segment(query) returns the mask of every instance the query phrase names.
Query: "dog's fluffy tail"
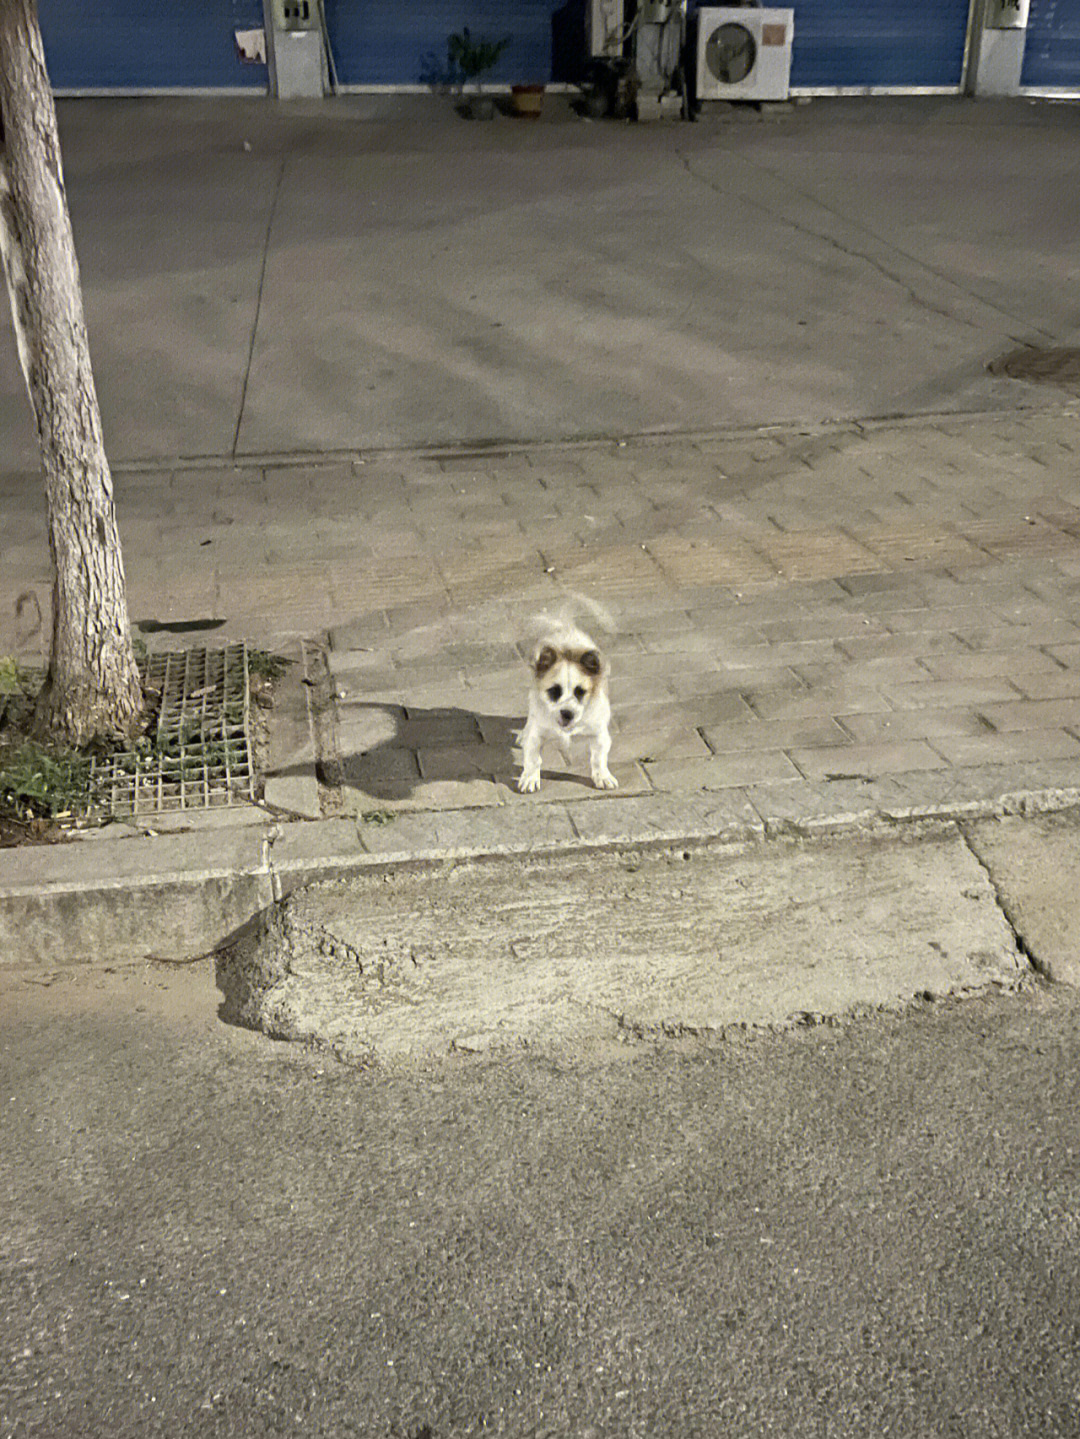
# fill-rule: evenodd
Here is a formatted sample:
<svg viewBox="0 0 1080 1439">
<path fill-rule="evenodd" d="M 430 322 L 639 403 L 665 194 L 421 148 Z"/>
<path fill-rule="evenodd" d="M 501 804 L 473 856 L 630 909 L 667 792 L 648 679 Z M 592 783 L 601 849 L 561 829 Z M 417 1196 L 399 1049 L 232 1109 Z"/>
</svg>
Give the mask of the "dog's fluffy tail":
<svg viewBox="0 0 1080 1439">
<path fill-rule="evenodd" d="M 573 592 L 556 605 L 532 617 L 526 628 L 526 638 L 529 644 L 533 645 L 561 630 L 583 631 L 587 628 L 597 630 L 609 638 L 617 634 L 617 627 L 609 610 L 595 600 Z"/>
</svg>

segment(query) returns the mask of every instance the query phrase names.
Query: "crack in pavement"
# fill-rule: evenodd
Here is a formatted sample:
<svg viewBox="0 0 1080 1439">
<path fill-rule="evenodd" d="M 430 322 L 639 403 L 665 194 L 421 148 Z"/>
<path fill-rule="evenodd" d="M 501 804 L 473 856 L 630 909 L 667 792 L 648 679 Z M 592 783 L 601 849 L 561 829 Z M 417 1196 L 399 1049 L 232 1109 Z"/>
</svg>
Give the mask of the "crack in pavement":
<svg viewBox="0 0 1080 1439">
<path fill-rule="evenodd" d="M 700 174 L 685 153 L 676 148 L 674 153 L 692 179 L 718 195 L 733 195 L 741 202 L 788 226 L 798 234 L 822 241 L 849 258 L 861 261 L 891 283 L 903 290 L 912 304 L 940 317 L 978 331 L 980 324 L 934 302 L 917 292 L 911 283 L 866 251 L 845 244 L 834 234 L 797 221 L 794 217 L 764 200 L 748 194 L 741 188 L 728 189 Z M 837 210 L 816 196 L 797 187 L 784 177 L 755 161 L 740 157 L 741 163 L 830 215 L 841 224 L 862 230 L 873 242 L 889 249 L 906 261 L 920 268 L 939 282 L 956 290 L 969 301 L 992 311 L 1010 324 L 1048 340 L 1057 341 L 1057 336 L 1039 326 L 1029 326 L 997 304 L 968 290 L 956 280 Z"/>
<path fill-rule="evenodd" d="M 286 169 L 286 157 L 282 156 L 269 206 L 264 237 L 256 301 L 246 365 L 243 380 L 232 449 L 230 459 L 236 460 L 256 341 L 265 284 L 271 235 Z"/>
<path fill-rule="evenodd" d="M 1051 983 L 1052 976 L 1046 963 L 1035 953 L 1019 926 L 1018 921 L 1003 889 L 989 864 L 978 850 L 970 832 L 970 826 L 964 823 L 957 823 L 956 828 L 962 841 L 984 874 L 994 895 L 997 906 L 1012 933 L 1017 950 L 1037 975 Z"/>
</svg>

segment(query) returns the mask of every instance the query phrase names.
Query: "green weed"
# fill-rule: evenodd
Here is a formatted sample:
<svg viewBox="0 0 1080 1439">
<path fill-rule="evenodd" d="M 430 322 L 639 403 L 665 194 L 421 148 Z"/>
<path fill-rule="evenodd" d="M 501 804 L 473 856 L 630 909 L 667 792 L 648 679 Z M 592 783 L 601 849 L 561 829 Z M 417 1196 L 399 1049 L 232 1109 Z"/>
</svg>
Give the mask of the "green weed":
<svg viewBox="0 0 1080 1439">
<path fill-rule="evenodd" d="M 361 813 L 360 818 L 363 823 L 379 826 L 384 826 L 393 823 L 397 816 L 395 812 L 384 810 L 371 810 Z"/>
<path fill-rule="evenodd" d="M 19 819 L 35 816 L 52 818 L 86 813 L 90 802 L 91 761 L 87 756 L 73 752 L 50 750 L 32 740 L 24 739 L 14 744 L 0 747 L 0 811 Z"/>
<path fill-rule="evenodd" d="M 34 687 L 33 678 L 18 662 L 13 656 L 0 656 L 0 695 L 23 694 L 30 694 Z"/>
<path fill-rule="evenodd" d="M 249 674 L 273 681 L 280 678 L 292 661 L 283 656 L 274 654 L 267 651 L 250 647 L 247 651 L 247 659 Z"/>
</svg>

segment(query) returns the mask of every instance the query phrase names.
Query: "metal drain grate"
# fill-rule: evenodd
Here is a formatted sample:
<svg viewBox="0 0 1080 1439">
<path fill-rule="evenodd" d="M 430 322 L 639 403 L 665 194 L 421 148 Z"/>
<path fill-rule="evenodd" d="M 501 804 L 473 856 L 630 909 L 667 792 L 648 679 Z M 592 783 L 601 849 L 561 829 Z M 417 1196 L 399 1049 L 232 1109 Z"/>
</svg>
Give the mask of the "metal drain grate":
<svg viewBox="0 0 1080 1439">
<path fill-rule="evenodd" d="M 255 796 L 247 648 L 240 644 L 213 651 L 202 648 L 152 654 L 145 662 L 143 683 L 151 718 L 142 746 L 93 758 L 90 777 L 91 813 L 119 818 L 214 808 L 251 801 Z"/>
<path fill-rule="evenodd" d="M 239 644 L 215 650 L 199 649 L 153 654 L 139 661 L 147 707 L 147 724 L 143 736 L 130 746 L 87 754 L 85 813 L 91 816 L 125 818 L 222 807 L 254 800 L 255 779 L 247 646 Z M 33 697 L 44 678 L 40 668 L 23 667 L 18 689 L 0 694 L 0 726 L 25 724 L 33 707 Z"/>
</svg>

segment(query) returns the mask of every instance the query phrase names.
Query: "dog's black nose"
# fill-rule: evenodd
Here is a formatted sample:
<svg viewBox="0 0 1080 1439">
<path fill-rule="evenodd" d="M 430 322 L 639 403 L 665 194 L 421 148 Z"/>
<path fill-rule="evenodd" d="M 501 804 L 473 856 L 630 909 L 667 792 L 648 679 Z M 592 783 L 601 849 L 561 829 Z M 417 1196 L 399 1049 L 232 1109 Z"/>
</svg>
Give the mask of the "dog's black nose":
<svg viewBox="0 0 1080 1439">
<path fill-rule="evenodd" d="M 566 725 L 570 724 L 573 720 L 575 716 L 573 711 L 568 709 L 564 709 L 559 711 L 559 717 L 563 724 Z"/>
</svg>

